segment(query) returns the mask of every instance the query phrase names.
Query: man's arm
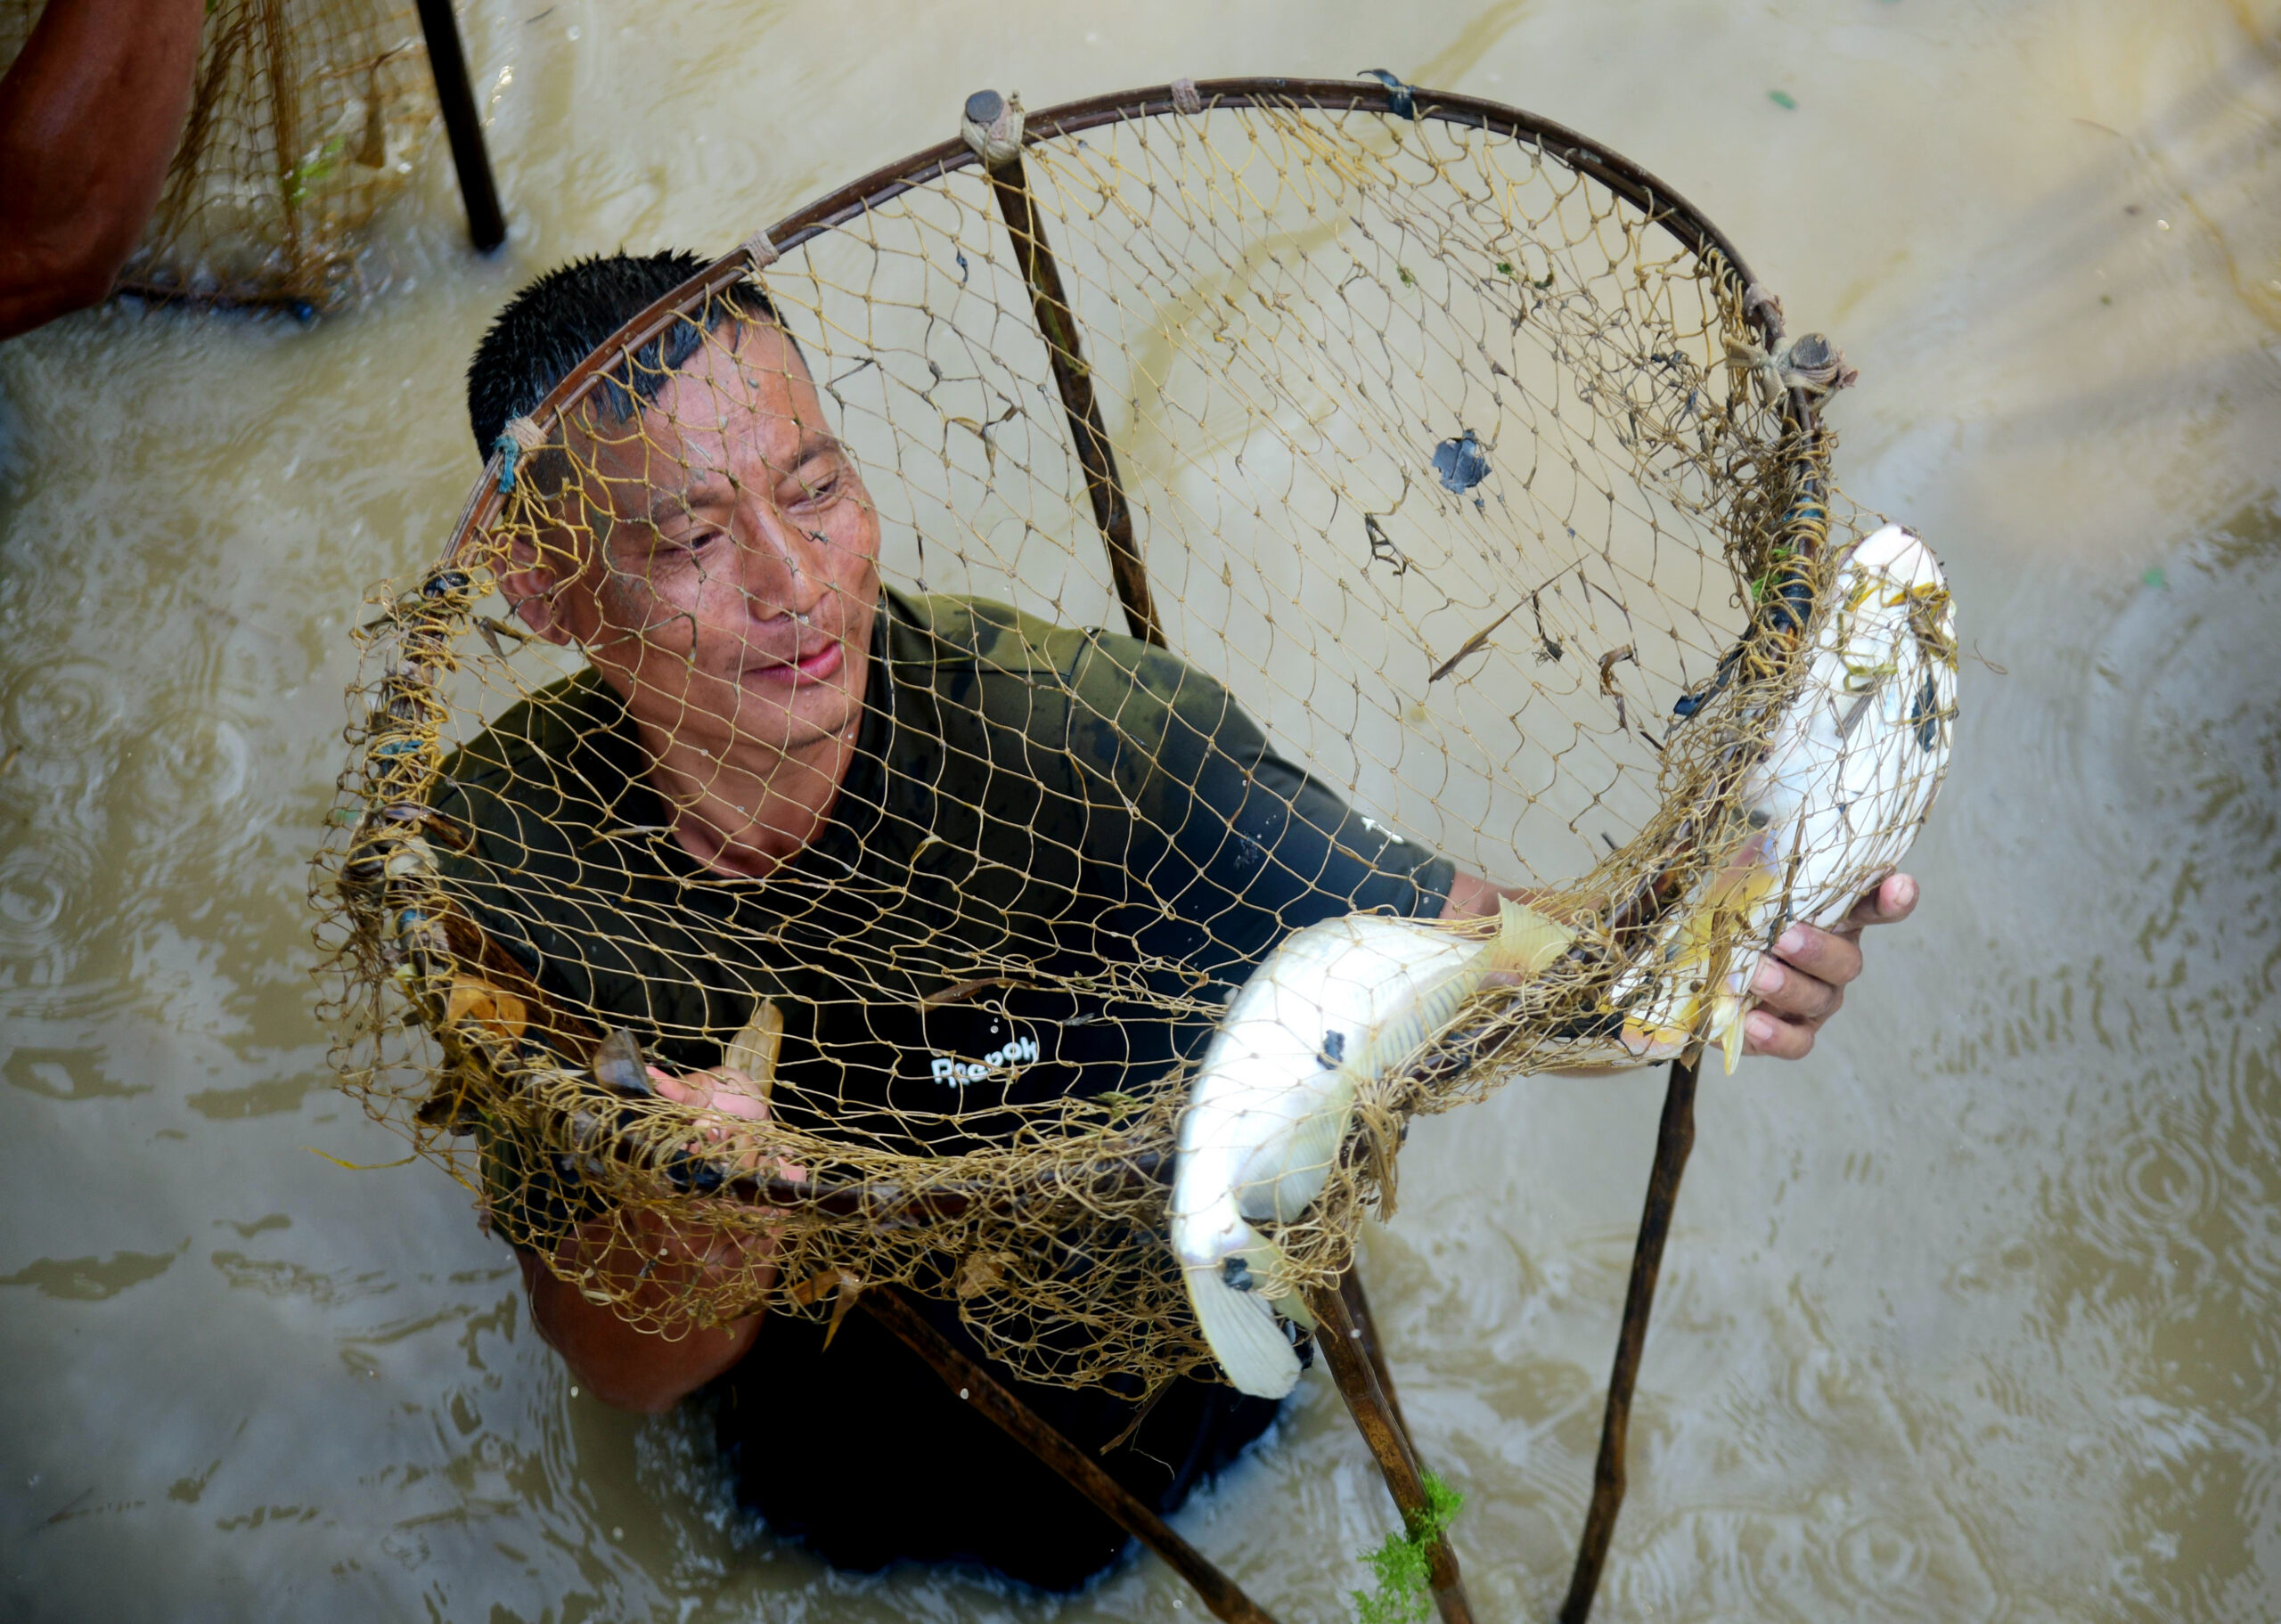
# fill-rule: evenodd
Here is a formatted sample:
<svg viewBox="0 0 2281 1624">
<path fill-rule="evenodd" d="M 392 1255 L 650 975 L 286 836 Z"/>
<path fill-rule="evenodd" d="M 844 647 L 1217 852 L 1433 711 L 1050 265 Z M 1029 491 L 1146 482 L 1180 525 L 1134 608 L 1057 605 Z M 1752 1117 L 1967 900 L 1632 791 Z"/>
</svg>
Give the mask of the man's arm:
<svg viewBox="0 0 2281 1624">
<path fill-rule="evenodd" d="M 1821 1027 L 1842 1007 L 1844 987 L 1859 977 L 1864 962 L 1858 938 L 1867 926 L 1906 920 L 1917 902 L 1918 887 L 1911 877 L 1897 873 L 1887 877 L 1876 890 L 1860 899 L 1839 926 L 1830 932 L 1800 923 L 1785 933 L 1757 971 L 1753 986 L 1761 1001 L 1745 1021 L 1745 1052 L 1795 1060 L 1809 1053 Z M 1455 877 L 1441 917 L 1447 919 L 1479 917 L 1494 911 L 1502 895 L 1526 902 L 1529 893 L 1520 888 L 1500 888 L 1461 869 Z"/>
<path fill-rule="evenodd" d="M 591 1302 L 533 1254 L 517 1250 L 535 1326 L 560 1356 L 574 1379 L 612 1407 L 646 1414 L 662 1413 L 741 1359 L 754 1343 L 762 1317 L 757 1312 L 715 1329 L 683 1329 L 675 1334 L 636 1327 L 610 1305 Z M 719 1236 L 668 1236 L 660 1228 L 649 1228 L 643 1242 L 661 1261 L 636 1288 L 635 1306 L 669 1311 L 674 1295 L 690 1277 L 718 1265 Z M 635 1273 L 632 1250 L 597 1224 L 564 1241 L 565 1263 L 590 1263 L 609 1279 Z"/>
<path fill-rule="evenodd" d="M 634 1241 L 606 1221 L 582 1225 L 560 1241 L 557 1266 L 574 1279 L 590 1269 L 612 1285 L 623 1301 L 662 1327 L 647 1330 L 631 1323 L 611 1304 L 594 1301 L 528 1251 L 517 1249 L 535 1325 L 581 1384 L 617 1408 L 660 1414 L 745 1358 L 758 1334 L 762 1315 L 756 1311 L 720 1326 L 702 1328 L 677 1321 L 677 1309 L 692 1294 L 749 1275 L 764 1291 L 773 1272 L 766 1259 L 773 1243 L 749 1231 L 680 1222 L 648 1212 L 635 1216 Z M 726 1068 L 677 1078 L 651 1066 L 650 1078 L 666 1098 L 698 1106 L 712 1118 L 704 1137 L 726 1150 L 738 1132 L 729 1119 L 764 1122 L 767 1106 L 751 1080 Z M 760 1171 L 759 1158 L 730 1152 L 744 1171 Z M 805 1178 L 801 1168 L 781 1166 L 784 1177 Z"/>
<path fill-rule="evenodd" d="M 20 53 L 0 85 L 0 340 L 104 299 L 157 202 L 190 105 L 203 0 L 50 0 Z"/>
</svg>

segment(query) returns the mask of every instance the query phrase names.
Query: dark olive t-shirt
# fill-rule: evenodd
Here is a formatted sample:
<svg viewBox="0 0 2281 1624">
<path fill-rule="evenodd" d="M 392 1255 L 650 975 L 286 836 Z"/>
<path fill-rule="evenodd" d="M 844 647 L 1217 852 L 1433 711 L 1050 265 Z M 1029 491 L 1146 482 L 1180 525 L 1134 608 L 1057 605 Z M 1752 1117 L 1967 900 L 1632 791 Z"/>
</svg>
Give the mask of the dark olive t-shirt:
<svg viewBox="0 0 2281 1624">
<path fill-rule="evenodd" d="M 684 1070 L 715 1065 L 765 997 L 786 1016 L 773 1106 L 787 1122 L 873 1144 L 946 1154 L 1002 1137 L 1015 1122 L 994 1107 L 1147 1085 L 1209 1040 L 1211 1010 L 1290 931 L 1346 912 L 1436 913 L 1452 877 L 1447 860 L 1390 836 L 1278 754 L 1221 684 L 1166 653 L 1122 635 L 1059 627 L 989 600 L 886 592 L 876 621 L 855 756 L 829 821 L 799 853 L 760 881 L 711 875 L 674 839 L 620 701 L 590 672 L 558 682 L 516 706 L 445 765 L 435 804 L 475 833 L 470 852 L 444 861 L 446 886 L 555 999 L 634 1034 L 663 1065 Z M 844 1566 L 969 1556 L 1046 1584 L 1076 1583 L 1123 1546 L 1121 1531 L 946 1392 L 917 1359 L 857 1315 L 827 1351 L 815 1326 L 773 1319 L 718 1400 L 748 1502 Z M 1166 1506 L 1272 1418 L 1275 1408 L 1192 1381 L 1162 1400 L 1132 1444 L 1103 1458 L 1142 1498 Z M 574 1171 L 486 1145 L 494 1220 L 514 1244 L 548 1246 L 583 1204 Z M 1009 1383 L 1090 1451 L 1124 1430 L 1133 1412 L 1124 1400 L 1017 1382 Z M 951 1306 L 928 1303 L 929 1315 L 978 1358 Z M 789 1476 L 760 1465 L 781 1447 L 810 1464 Z M 898 1457 L 891 1482 L 871 1471 L 877 1449 Z M 978 980 L 995 984 L 947 1002 L 928 997 Z"/>
<path fill-rule="evenodd" d="M 1436 912 L 1451 883 L 1448 861 L 1386 833 L 1274 751 L 1222 686 L 1166 653 L 1124 636 L 1061 628 L 984 600 L 888 593 L 878 619 L 855 755 L 830 820 L 799 853 L 760 881 L 710 874 L 674 839 L 617 697 L 589 672 L 557 683 L 515 707 L 446 764 L 435 804 L 476 831 L 473 852 L 446 862 L 446 887 L 568 1007 L 629 1030 L 670 1067 L 713 1065 L 766 997 L 787 1020 L 774 1091 L 779 1112 L 809 1128 L 907 1147 L 952 1151 L 997 1138 L 1011 1124 L 990 1107 L 1145 1084 L 1209 1037 L 1208 1013 L 1285 934 L 1347 911 Z M 1002 983 L 946 1003 L 928 998 L 978 980 Z"/>
</svg>

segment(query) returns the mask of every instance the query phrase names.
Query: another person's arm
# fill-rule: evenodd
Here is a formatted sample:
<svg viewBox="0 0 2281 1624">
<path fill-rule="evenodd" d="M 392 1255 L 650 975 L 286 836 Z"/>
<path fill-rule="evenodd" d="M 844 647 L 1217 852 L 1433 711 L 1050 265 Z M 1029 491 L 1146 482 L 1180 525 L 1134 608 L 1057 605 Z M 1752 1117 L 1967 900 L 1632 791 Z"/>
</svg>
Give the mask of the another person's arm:
<svg viewBox="0 0 2281 1624">
<path fill-rule="evenodd" d="M 0 316 L 1 340 L 105 298 L 158 200 L 189 110 L 203 11 L 202 0 L 49 0 L 22 51 L 0 82 Z"/>
<path fill-rule="evenodd" d="M 1761 1000 L 1745 1024 L 1745 1053 L 1795 1060 L 1811 1051 L 1821 1026 L 1842 1007 L 1844 987 L 1859 977 L 1864 966 L 1859 938 L 1867 926 L 1906 920 L 1917 902 L 1918 888 L 1912 877 L 1894 873 L 1859 902 L 1838 927 L 1829 931 L 1802 924 L 1791 926 L 1761 966 L 1753 984 Z M 1476 918 L 1493 911 L 1505 891 L 1462 869 L 1454 878 L 1443 918 Z M 1525 901 L 1525 892 L 1508 893 Z"/>
</svg>

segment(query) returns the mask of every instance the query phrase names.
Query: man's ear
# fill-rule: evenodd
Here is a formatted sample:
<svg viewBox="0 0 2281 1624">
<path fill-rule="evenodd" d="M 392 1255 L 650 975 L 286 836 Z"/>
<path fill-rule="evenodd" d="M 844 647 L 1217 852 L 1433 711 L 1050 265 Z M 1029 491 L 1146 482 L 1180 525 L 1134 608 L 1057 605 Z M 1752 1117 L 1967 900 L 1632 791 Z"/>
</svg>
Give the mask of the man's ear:
<svg viewBox="0 0 2281 1624">
<path fill-rule="evenodd" d="M 542 544 L 519 533 L 511 542 L 506 567 L 496 574 L 498 588 L 515 615 L 538 637 L 559 645 L 569 645 L 576 634 L 555 601 L 555 594 L 561 579 L 553 559 L 569 560 L 568 549 L 550 545 L 543 549 L 549 561 L 542 561 Z"/>
</svg>

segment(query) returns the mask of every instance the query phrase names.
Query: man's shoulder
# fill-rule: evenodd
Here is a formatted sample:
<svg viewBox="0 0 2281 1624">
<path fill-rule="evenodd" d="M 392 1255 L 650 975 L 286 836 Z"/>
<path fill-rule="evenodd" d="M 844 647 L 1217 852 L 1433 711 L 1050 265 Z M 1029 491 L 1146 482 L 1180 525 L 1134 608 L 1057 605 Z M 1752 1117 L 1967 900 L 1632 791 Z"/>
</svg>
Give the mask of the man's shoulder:
<svg viewBox="0 0 2281 1624">
<path fill-rule="evenodd" d="M 1055 674 L 1067 675 L 1082 658 L 1084 648 L 1097 633 L 1062 625 L 996 600 L 974 595 L 943 593 L 907 593 L 887 589 L 889 658 L 900 667 L 919 666 L 1033 678 Z"/>
<path fill-rule="evenodd" d="M 1219 698 L 1221 686 L 1172 653 L 1130 636 L 1100 629 L 1064 625 L 996 600 L 965 594 L 906 594 L 888 590 L 891 656 L 898 665 L 1052 682 L 1087 709 L 1112 717 L 1125 711 L 1134 690 L 1145 691 L 1164 703 L 1186 696 Z"/>
<path fill-rule="evenodd" d="M 553 783 L 575 754 L 593 755 L 595 742 L 609 736 L 623 717 L 623 704 L 590 667 L 542 687 L 510 707 L 445 761 L 439 773 L 439 793 L 518 798 L 536 785 Z M 591 773 L 593 763 L 581 762 L 582 769 Z"/>
</svg>

